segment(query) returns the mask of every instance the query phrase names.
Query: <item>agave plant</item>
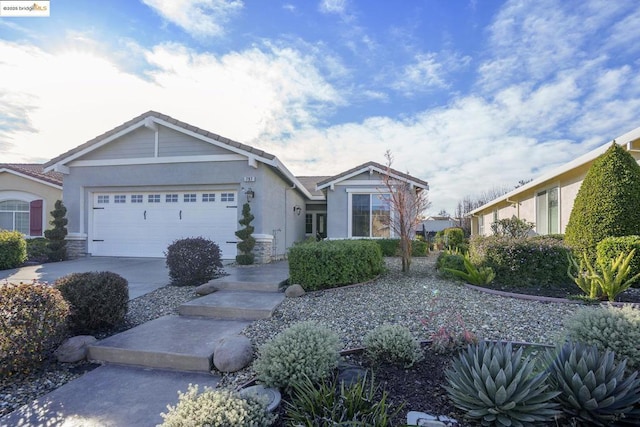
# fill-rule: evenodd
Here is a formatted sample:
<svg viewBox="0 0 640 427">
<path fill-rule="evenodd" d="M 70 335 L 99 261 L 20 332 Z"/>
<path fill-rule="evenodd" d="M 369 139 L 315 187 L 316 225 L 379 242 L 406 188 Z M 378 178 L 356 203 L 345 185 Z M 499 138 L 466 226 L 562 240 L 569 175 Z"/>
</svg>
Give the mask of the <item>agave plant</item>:
<svg viewBox="0 0 640 427">
<path fill-rule="evenodd" d="M 614 352 L 608 351 L 601 353 L 596 347 L 578 343 L 567 342 L 557 352 L 547 351 L 545 357 L 550 374 L 547 381 L 553 389 L 562 392 L 553 399 L 560 404 L 563 411 L 576 419 L 589 425 L 599 426 L 620 425 L 640 425 L 640 379 L 637 379 L 638 371 L 625 378 L 626 359 L 617 365 L 614 361 Z"/>
<path fill-rule="evenodd" d="M 471 345 L 453 360 L 452 367 L 447 370 L 446 375 L 449 386 L 445 387 L 456 407 L 466 412 L 467 417 L 481 422 L 482 426 L 526 426 L 551 420 L 557 414 L 556 405 L 551 400 L 558 395 L 559 391 L 547 391 L 548 386 L 545 382 L 548 373 L 542 372 L 537 374 L 533 372 L 535 364 L 529 357 L 523 359 L 521 347 L 514 353 L 511 343 L 490 343 L 482 342 L 477 345 Z"/>
<path fill-rule="evenodd" d="M 495 277 L 495 273 L 491 267 L 476 267 L 471 261 L 467 253 L 463 260 L 466 272 L 450 268 L 444 268 L 445 271 L 463 279 L 467 282 L 479 286 L 483 286 L 489 284 Z"/>
</svg>

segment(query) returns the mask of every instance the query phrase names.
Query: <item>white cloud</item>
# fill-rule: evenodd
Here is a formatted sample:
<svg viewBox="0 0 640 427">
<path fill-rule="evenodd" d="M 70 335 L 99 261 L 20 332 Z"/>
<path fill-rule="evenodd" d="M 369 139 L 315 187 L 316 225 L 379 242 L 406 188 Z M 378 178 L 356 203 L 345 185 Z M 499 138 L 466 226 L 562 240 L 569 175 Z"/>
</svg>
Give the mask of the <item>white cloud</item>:
<svg viewBox="0 0 640 427">
<path fill-rule="evenodd" d="M 166 20 L 177 25 L 190 34 L 196 37 L 218 37 L 225 33 L 224 25 L 228 23 L 232 16 L 239 12 L 243 7 L 243 2 L 240 0 L 143 0 L 143 2 L 153 9 Z"/>
<path fill-rule="evenodd" d="M 346 10 L 347 0 L 321 0 L 319 7 L 319 10 L 324 13 L 328 13 L 343 14 Z"/>
</svg>

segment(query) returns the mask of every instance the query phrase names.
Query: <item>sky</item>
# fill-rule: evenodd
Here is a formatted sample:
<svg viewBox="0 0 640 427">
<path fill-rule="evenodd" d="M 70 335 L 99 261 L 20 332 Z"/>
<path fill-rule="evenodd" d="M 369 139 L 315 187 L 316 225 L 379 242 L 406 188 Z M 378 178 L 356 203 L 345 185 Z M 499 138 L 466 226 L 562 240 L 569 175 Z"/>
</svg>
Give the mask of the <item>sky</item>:
<svg viewBox="0 0 640 427">
<path fill-rule="evenodd" d="M 458 200 L 496 188 L 511 188 L 518 183 L 538 176 L 640 126 L 640 3 L 636 0 L 547 0 L 525 1 L 468 0 L 114 0 L 99 2 L 50 0 L 48 17 L 0 17 L 0 162 L 44 162 L 151 109 L 275 155 L 296 175 L 334 175 L 371 160 L 384 164 L 386 150 L 392 151 L 394 168 L 429 182 L 430 215 L 444 209 L 453 213 Z"/>
</svg>

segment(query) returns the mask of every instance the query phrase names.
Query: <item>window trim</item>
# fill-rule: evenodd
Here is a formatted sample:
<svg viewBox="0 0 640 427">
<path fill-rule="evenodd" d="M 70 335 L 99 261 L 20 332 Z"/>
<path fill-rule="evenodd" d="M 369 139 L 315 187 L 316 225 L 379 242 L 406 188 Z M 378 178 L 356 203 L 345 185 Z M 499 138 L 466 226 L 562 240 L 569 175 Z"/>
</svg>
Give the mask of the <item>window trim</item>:
<svg viewBox="0 0 640 427">
<path fill-rule="evenodd" d="M 561 188 L 560 184 L 555 184 L 542 188 L 536 189 L 534 193 L 534 198 L 535 230 L 536 234 L 541 235 L 546 235 L 560 233 L 561 231 Z M 556 224 L 557 228 L 557 232 L 551 233 L 549 225 L 549 202 L 548 204 L 549 196 L 549 192 L 554 189 L 557 189 L 557 220 Z M 539 222 L 538 213 L 539 203 L 538 194 L 546 192 L 545 202 L 546 200 L 547 229 L 543 232 L 540 231 L 538 226 Z"/>
</svg>

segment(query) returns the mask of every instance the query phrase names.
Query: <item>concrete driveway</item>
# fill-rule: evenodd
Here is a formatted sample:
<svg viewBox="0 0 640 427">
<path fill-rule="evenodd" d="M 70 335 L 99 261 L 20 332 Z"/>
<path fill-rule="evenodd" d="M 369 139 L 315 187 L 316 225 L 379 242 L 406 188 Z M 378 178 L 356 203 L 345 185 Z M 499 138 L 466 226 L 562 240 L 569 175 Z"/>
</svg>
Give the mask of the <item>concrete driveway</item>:
<svg viewBox="0 0 640 427">
<path fill-rule="evenodd" d="M 126 279 L 129 284 L 129 298 L 133 299 L 166 285 L 171 281 L 165 263 L 165 258 L 135 258 L 113 257 L 84 257 L 72 260 L 31 266 L 8 270 L 0 270 L 0 281 L 7 280 L 11 282 L 30 282 L 36 279 L 42 282 L 52 283 L 58 278 L 71 273 L 98 271 L 108 271 L 118 274 Z"/>
</svg>

